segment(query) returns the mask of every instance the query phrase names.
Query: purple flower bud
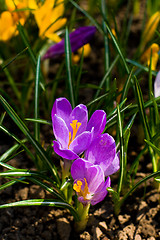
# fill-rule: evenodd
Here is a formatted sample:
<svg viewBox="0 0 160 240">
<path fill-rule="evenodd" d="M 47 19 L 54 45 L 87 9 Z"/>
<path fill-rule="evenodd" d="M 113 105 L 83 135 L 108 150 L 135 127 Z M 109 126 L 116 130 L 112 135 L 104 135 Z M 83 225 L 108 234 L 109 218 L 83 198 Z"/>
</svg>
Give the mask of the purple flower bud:
<svg viewBox="0 0 160 240">
<path fill-rule="evenodd" d="M 154 95 L 155 97 L 159 97 L 160 95 L 160 71 L 159 71 L 156 76 L 156 78 L 154 84 Z"/>
<path fill-rule="evenodd" d="M 96 27 L 92 26 L 85 26 L 83 27 L 77 28 L 77 29 L 69 34 L 70 41 L 71 47 L 72 52 L 74 52 L 89 42 L 92 38 L 96 31 Z M 65 41 L 63 38 L 61 41 L 56 44 L 55 44 L 50 47 L 42 58 L 44 60 L 48 58 L 54 58 L 60 55 L 64 54 L 65 50 Z"/>
</svg>

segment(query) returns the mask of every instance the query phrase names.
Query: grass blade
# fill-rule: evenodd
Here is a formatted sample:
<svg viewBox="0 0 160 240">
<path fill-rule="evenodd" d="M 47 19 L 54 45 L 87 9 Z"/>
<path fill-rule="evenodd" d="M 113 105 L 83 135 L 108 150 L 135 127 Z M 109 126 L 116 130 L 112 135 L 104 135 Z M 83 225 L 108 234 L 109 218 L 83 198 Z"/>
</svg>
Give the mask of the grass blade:
<svg viewBox="0 0 160 240">
<path fill-rule="evenodd" d="M 124 177 L 125 169 L 125 161 L 124 146 L 123 134 L 122 125 L 122 121 L 120 111 L 119 105 L 117 105 L 117 109 L 118 123 L 119 132 L 120 146 L 120 174 L 118 186 L 117 191 L 117 192 L 120 196 L 121 188 L 122 190 L 122 185 Z"/>
<path fill-rule="evenodd" d="M 34 162 L 35 162 L 35 158 L 33 154 L 31 152 L 26 146 L 23 142 L 23 139 L 22 141 L 19 139 L 13 134 L 8 131 L 4 126 L 0 125 L 0 129 L 3 131 L 15 140 L 17 141 L 15 142 L 18 142 L 23 148 L 31 158 L 33 161 Z"/>
<path fill-rule="evenodd" d="M 53 199 L 31 199 L 29 200 L 25 200 L 17 202 L 10 203 L 1 205 L 0 206 L 1 210 L 3 208 L 16 207 L 33 206 L 48 206 L 52 207 L 65 208 L 69 209 L 72 215 L 74 216 L 75 220 L 75 221 L 79 221 L 79 217 L 76 210 L 69 204 L 65 202 L 61 202 Z"/>
<path fill-rule="evenodd" d="M 12 119 L 23 133 L 29 141 L 33 146 L 35 149 L 41 160 L 42 161 L 46 164 L 52 175 L 58 183 L 59 184 L 60 184 L 60 180 L 56 169 L 54 165 L 49 159 L 46 152 L 45 151 L 41 146 L 33 137 L 30 133 L 27 127 L 24 123 L 19 117 L 16 113 L 2 96 L 0 94 L 0 101 L 3 106 Z"/>
<path fill-rule="evenodd" d="M 8 158 L 16 151 L 22 146 L 20 144 L 16 144 L 8 150 L 3 154 L 0 156 L 0 161 L 4 161 L 3 162 Z M 23 144 L 28 140 L 25 139 L 21 141 Z"/>
<path fill-rule="evenodd" d="M 34 113 L 34 118 L 37 119 L 39 118 L 39 91 L 40 75 L 40 54 L 38 57 L 36 71 L 35 87 L 35 104 L 34 108 L 35 106 Z M 37 141 L 39 141 L 40 134 L 39 130 L 40 132 L 40 127 L 38 122 L 35 122 L 34 125 L 34 136 Z"/>
<path fill-rule="evenodd" d="M 137 102 L 138 103 L 139 113 L 142 120 L 142 124 L 143 124 L 146 137 L 146 138 L 148 141 L 151 137 L 150 129 L 148 123 L 147 117 L 145 112 L 145 108 L 142 94 L 140 87 L 140 86 L 137 79 L 136 78 L 135 76 L 134 78 L 135 90 Z"/>
<path fill-rule="evenodd" d="M 73 109 L 75 106 L 75 101 L 73 87 L 72 79 L 71 66 L 72 65 L 71 62 L 71 48 L 69 36 L 68 30 L 66 27 L 65 38 L 65 54 L 66 62 L 67 74 L 67 78 L 69 87 L 71 102 Z"/>
</svg>

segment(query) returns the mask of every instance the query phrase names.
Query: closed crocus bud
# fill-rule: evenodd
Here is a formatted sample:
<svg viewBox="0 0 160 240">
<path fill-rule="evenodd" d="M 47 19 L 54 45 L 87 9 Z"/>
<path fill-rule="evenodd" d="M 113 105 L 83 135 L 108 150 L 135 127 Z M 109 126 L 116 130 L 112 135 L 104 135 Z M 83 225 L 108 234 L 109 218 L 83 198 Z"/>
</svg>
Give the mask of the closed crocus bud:
<svg viewBox="0 0 160 240">
<path fill-rule="evenodd" d="M 74 52 L 78 50 L 80 48 L 87 44 L 92 38 L 96 31 L 96 27 L 92 26 L 85 26 L 83 27 L 77 28 L 76 30 L 69 34 L 70 41 L 71 47 L 71 51 Z M 65 41 L 63 38 L 61 41 L 56 44 L 53 45 L 48 49 L 46 53 L 42 58 L 43 60 L 49 58 L 54 58 L 63 54 L 64 54 L 65 50 Z"/>
<path fill-rule="evenodd" d="M 152 38 L 155 32 L 160 20 L 160 12 L 158 11 L 154 13 L 150 18 L 147 23 L 142 36 L 143 41 L 143 45 L 141 46 L 145 47 L 145 46 Z"/>
<path fill-rule="evenodd" d="M 158 51 L 159 53 L 159 45 L 155 43 L 153 43 L 143 54 L 141 58 L 141 61 L 145 63 L 147 63 L 147 64 L 149 67 L 151 63 L 151 71 L 152 70 L 156 70 L 157 63 L 159 58 Z M 151 58 L 151 62 L 150 61 Z"/>
<path fill-rule="evenodd" d="M 160 70 L 157 74 L 154 84 L 154 95 L 155 97 L 159 97 L 160 95 Z"/>
</svg>

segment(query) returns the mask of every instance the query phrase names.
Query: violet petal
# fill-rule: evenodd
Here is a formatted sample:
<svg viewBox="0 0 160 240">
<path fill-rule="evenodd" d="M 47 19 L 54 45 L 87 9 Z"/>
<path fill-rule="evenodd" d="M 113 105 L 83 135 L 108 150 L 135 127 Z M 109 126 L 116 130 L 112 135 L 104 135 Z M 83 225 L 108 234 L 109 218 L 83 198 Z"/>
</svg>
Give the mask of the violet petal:
<svg viewBox="0 0 160 240">
<path fill-rule="evenodd" d="M 54 146 L 53 144 L 53 146 L 55 153 L 63 158 L 70 160 L 73 160 L 78 158 L 79 156 L 75 153 L 69 149 L 64 149 L 62 148 L 60 143 L 56 141 L 53 141 Z"/>
<path fill-rule="evenodd" d="M 89 146 L 92 140 L 92 134 L 93 133 L 89 132 L 86 131 L 82 133 L 76 137 L 70 145 L 69 148 L 70 149 L 74 152 L 79 155 L 80 154 L 86 150 Z"/>
<path fill-rule="evenodd" d="M 68 148 L 69 138 L 69 131 L 65 122 L 62 118 L 59 117 L 55 114 L 53 118 L 53 132 L 56 139 L 58 141 L 62 144 L 63 148 Z"/>
<path fill-rule="evenodd" d="M 94 126 L 94 137 L 95 137 L 102 133 L 105 127 L 106 123 L 106 113 L 102 110 L 96 110 L 92 115 L 87 125 L 86 131 L 87 129 L 87 131 L 91 131 L 91 130 Z"/>
<path fill-rule="evenodd" d="M 68 128 L 69 122 L 69 117 L 72 111 L 72 107 L 69 101 L 65 98 L 59 98 L 57 99 L 56 99 L 53 105 L 53 107 L 51 113 L 52 120 L 53 122 L 53 118 L 55 114 L 59 117 L 61 117 L 66 123 Z"/>
<path fill-rule="evenodd" d="M 95 139 L 93 141 L 85 153 L 85 159 L 86 159 L 96 165 L 100 165 L 105 173 L 106 170 L 110 165 L 114 159 L 116 154 L 116 145 L 114 140 L 113 137 L 106 133 L 101 135 Z"/>
<path fill-rule="evenodd" d="M 112 162 L 105 171 L 105 176 L 109 176 L 113 174 L 119 170 L 120 166 L 119 154 L 116 154 L 116 155 L 113 161 Z"/>
<path fill-rule="evenodd" d="M 106 181 L 103 185 L 103 187 L 100 191 L 98 188 L 95 194 L 94 194 L 92 199 L 91 200 L 91 204 L 94 205 L 102 201 L 106 196 L 108 192 L 106 189 L 111 186 L 111 181 L 109 176 Z"/>
<path fill-rule="evenodd" d="M 84 178 L 86 174 L 87 169 L 93 165 L 93 164 L 83 159 L 79 158 L 77 159 L 73 162 L 73 163 L 71 167 L 71 173 L 72 177 L 74 180 L 77 179 Z"/>
<path fill-rule="evenodd" d="M 86 128 L 88 120 L 88 114 L 87 107 L 85 105 L 81 104 L 80 104 L 74 108 L 70 116 L 70 122 L 72 122 L 72 120 L 79 120 L 77 121 L 81 123 L 81 125 L 78 130 L 77 135 L 78 135 L 84 131 L 86 130 Z"/>
</svg>

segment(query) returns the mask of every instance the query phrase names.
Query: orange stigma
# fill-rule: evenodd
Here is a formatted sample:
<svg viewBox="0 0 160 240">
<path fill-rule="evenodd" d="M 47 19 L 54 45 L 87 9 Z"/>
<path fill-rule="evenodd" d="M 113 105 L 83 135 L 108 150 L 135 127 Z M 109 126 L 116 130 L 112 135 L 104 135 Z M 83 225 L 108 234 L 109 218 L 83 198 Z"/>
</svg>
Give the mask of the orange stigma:
<svg viewBox="0 0 160 240">
<path fill-rule="evenodd" d="M 69 132 L 69 138 L 68 149 L 70 145 L 75 138 L 78 130 L 81 125 L 80 121 L 79 123 L 78 120 L 73 120 L 71 124 L 70 122 L 70 126 L 72 127 L 73 131 L 73 133 L 71 137 L 71 132 Z"/>
<path fill-rule="evenodd" d="M 86 178 L 84 178 L 85 184 L 83 191 L 82 188 L 81 188 L 83 184 L 82 181 L 78 180 L 73 186 L 73 188 L 78 194 L 78 195 L 83 197 L 85 201 L 86 200 L 87 200 L 86 196 L 88 196 L 86 195 L 91 193 L 88 191 L 88 184 L 86 180 Z"/>
</svg>

